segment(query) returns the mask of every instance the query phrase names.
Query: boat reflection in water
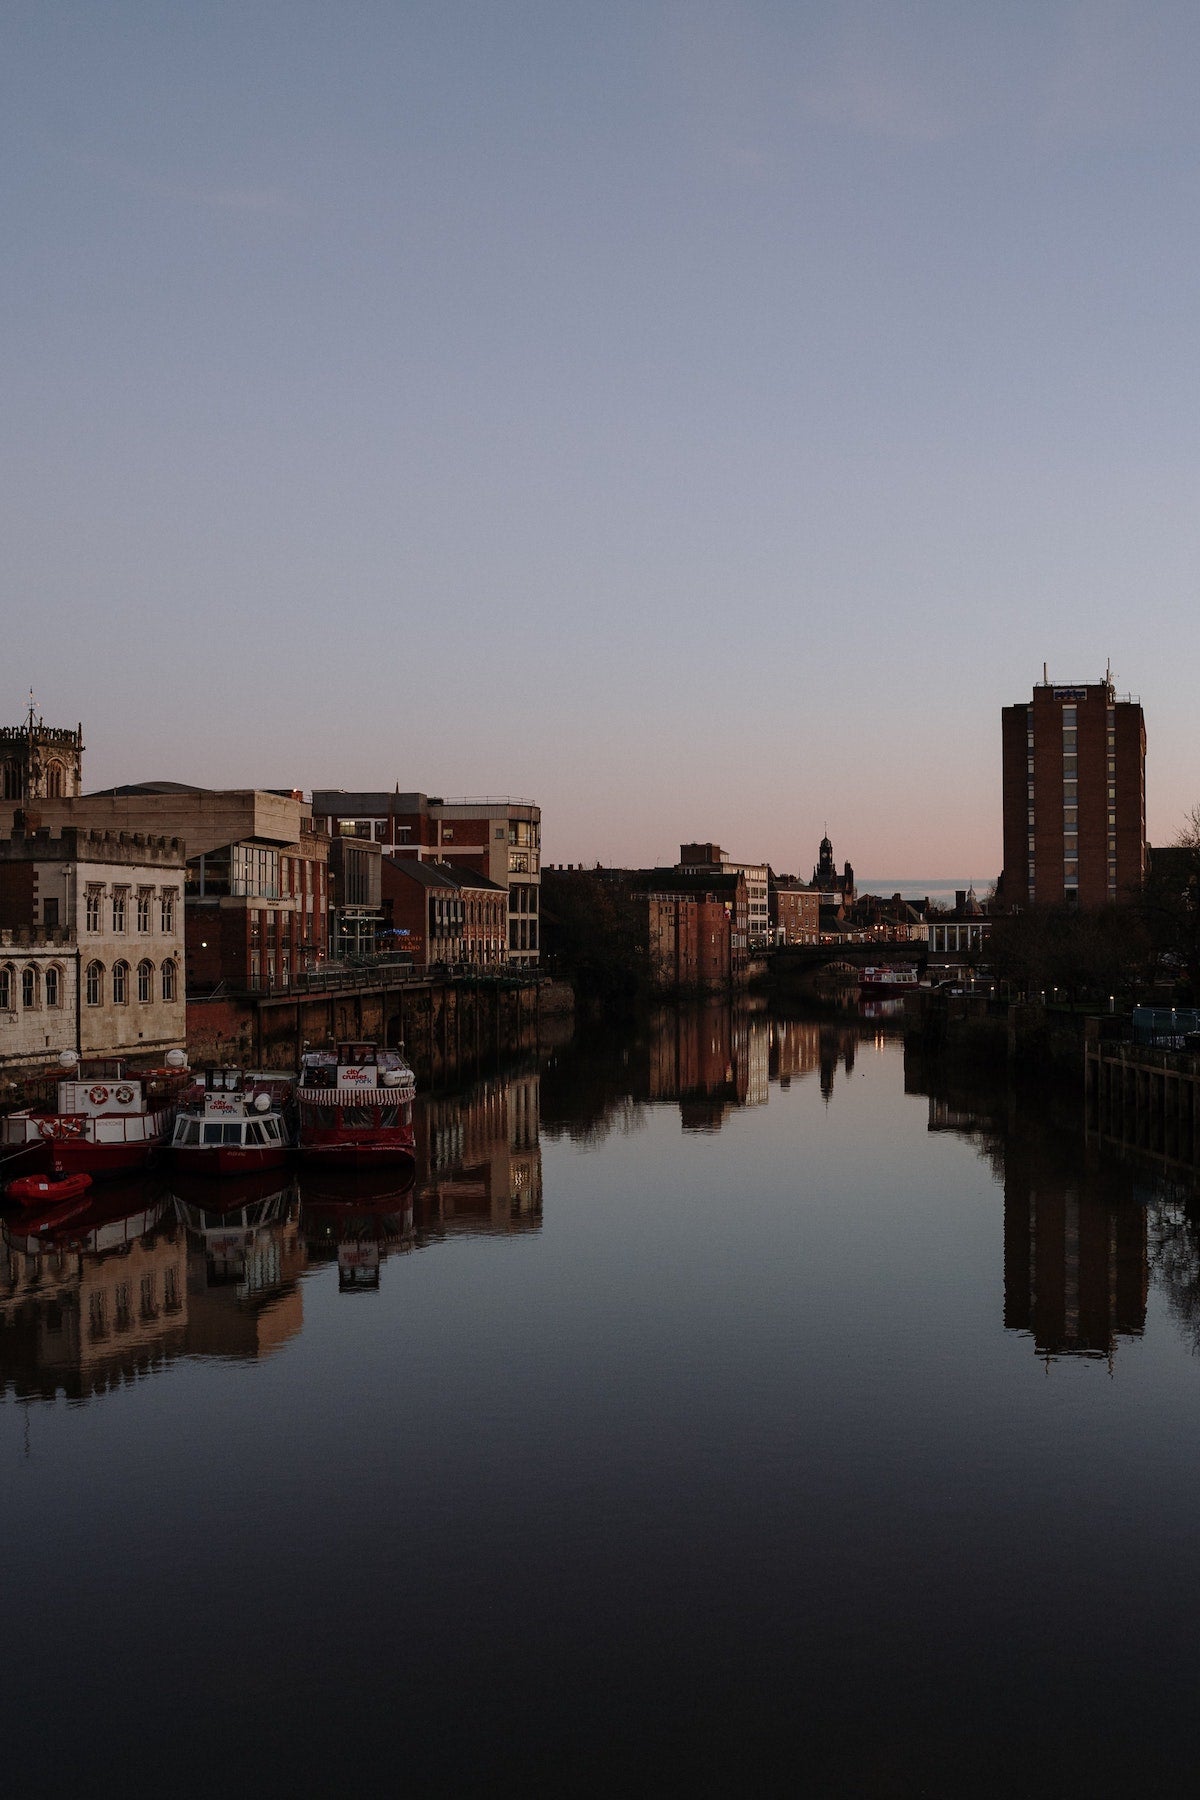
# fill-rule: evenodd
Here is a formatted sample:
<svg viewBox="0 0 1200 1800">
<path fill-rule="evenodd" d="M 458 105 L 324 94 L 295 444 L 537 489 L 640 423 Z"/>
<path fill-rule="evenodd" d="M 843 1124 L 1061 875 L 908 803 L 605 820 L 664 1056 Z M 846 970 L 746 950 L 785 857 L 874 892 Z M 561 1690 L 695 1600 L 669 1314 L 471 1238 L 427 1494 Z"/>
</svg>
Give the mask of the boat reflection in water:
<svg viewBox="0 0 1200 1800">
<path fill-rule="evenodd" d="M 339 1292 L 359 1292 L 379 1289 L 381 1261 L 391 1251 L 415 1248 L 412 1197 L 416 1167 L 393 1170 L 341 1175 L 324 1170 L 305 1180 L 302 1224 L 307 1254 L 312 1265 L 337 1259 Z"/>
<path fill-rule="evenodd" d="M 336 1260 L 341 1291 L 377 1290 L 382 1262 L 394 1252 L 425 1248 L 456 1234 L 506 1234 L 540 1229 L 542 1194 L 537 1071 L 488 1077 L 463 1094 L 418 1103 L 416 1162 L 358 1173 L 305 1168 L 232 1177 L 218 1183 L 177 1170 L 105 1184 L 70 1202 L 5 1210 L 2 1223 L 3 1267 L 0 1271 L 0 1391 L 24 1399 L 87 1399 L 166 1367 L 180 1356 L 247 1360 L 264 1359 L 303 1330 L 303 1283 Z"/>
</svg>

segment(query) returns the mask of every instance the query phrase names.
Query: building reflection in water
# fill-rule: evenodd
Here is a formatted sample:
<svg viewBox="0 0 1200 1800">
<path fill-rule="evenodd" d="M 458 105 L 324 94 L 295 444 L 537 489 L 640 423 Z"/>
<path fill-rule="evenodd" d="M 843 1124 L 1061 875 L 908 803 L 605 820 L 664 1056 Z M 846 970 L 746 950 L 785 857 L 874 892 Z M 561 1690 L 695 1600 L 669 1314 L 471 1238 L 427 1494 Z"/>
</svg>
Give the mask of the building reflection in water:
<svg viewBox="0 0 1200 1800">
<path fill-rule="evenodd" d="M 1085 1157 L 1081 1139 L 1045 1110 L 1023 1107 L 1014 1093 L 995 1084 L 947 1086 L 941 1074 L 939 1091 L 929 1094 L 928 1130 L 967 1138 L 988 1158 L 1004 1185 L 1004 1327 L 1028 1335 L 1046 1362 L 1064 1356 L 1112 1359 L 1120 1342 L 1144 1335 L 1150 1271 L 1147 1209 L 1115 1168 Z M 906 1060 L 906 1090 L 921 1093 L 928 1074 L 916 1056 Z"/>
<path fill-rule="evenodd" d="M 486 1079 L 461 1096 L 428 1099 L 419 1109 L 417 1166 L 349 1184 L 306 1172 L 214 1181 L 165 1173 L 145 1180 L 96 1185 L 86 1204 L 61 1219 L 10 1209 L 3 1222 L 0 1280 L 0 1390 L 22 1399 L 86 1399 L 166 1366 L 178 1356 L 259 1360 L 295 1338 L 303 1327 L 303 1278 L 335 1260 L 342 1292 L 378 1289 L 382 1262 L 393 1252 L 421 1248 L 457 1233 L 510 1234 L 541 1229 L 542 1199 L 538 1072 L 532 1070 Z"/>
<path fill-rule="evenodd" d="M 1006 1169 L 1004 1235 L 1004 1321 L 1006 1328 L 1030 1333 L 1040 1355 L 1112 1357 L 1119 1339 L 1139 1337 L 1144 1333 L 1148 1287 L 1147 1220 L 1145 1209 L 1129 1202 L 1120 1203 L 1070 1180 L 1032 1180 L 1020 1168 Z"/>
</svg>

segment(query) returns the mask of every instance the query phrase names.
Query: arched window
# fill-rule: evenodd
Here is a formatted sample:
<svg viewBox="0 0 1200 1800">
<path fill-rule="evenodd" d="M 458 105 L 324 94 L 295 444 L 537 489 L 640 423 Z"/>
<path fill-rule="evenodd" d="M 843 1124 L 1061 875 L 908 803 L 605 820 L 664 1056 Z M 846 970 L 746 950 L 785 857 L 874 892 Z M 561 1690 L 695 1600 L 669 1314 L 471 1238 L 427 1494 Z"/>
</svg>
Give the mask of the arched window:
<svg viewBox="0 0 1200 1800">
<path fill-rule="evenodd" d="M 161 974 L 161 981 L 162 999 L 167 1002 L 173 1002 L 176 997 L 176 962 L 172 959 L 168 959 L 162 963 Z"/>
<path fill-rule="evenodd" d="M 22 1006 L 27 1009 L 36 1008 L 38 997 L 38 976 L 36 968 L 31 965 L 26 967 L 21 971 Z"/>
<path fill-rule="evenodd" d="M 2 767 L 2 779 L 3 799 L 17 799 L 22 798 L 20 765 L 13 761 L 8 761 Z"/>
<path fill-rule="evenodd" d="M 61 976 L 62 972 L 58 965 L 51 964 L 46 969 L 44 975 L 44 1003 L 47 1008 L 57 1008 L 61 1006 L 61 997 L 62 991 Z"/>
<path fill-rule="evenodd" d="M 55 798 L 62 797 L 64 793 L 64 771 L 62 763 L 52 761 L 47 765 L 46 776 L 46 797 Z"/>
<path fill-rule="evenodd" d="M 0 1010 L 12 1011 L 15 1003 L 15 994 L 14 971 L 11 965 L 0 967 Z"/>
<path fill-rule="evenodd" d="M 85 991 L 86 1003 L 90 1006 L 102 1005 L 103 995 L 104 967 L 99 961 L 92 961 L 86 969 Z"/>
<path fill-rule="evenodd" d="M 148 960 L 142 960 L 138 966 L 138 1003 L 147 1003 L 152 1000 L 153 980 L 153 964 Z"/>
<path fill-rule="evenodd" d="M 119 961 L 114 964 L 112 972 L 112 997 L 114 1004 L 122 1005 L 128 1002 L 128 987 L 129 965 L 123 961 Z"/>
</svg>

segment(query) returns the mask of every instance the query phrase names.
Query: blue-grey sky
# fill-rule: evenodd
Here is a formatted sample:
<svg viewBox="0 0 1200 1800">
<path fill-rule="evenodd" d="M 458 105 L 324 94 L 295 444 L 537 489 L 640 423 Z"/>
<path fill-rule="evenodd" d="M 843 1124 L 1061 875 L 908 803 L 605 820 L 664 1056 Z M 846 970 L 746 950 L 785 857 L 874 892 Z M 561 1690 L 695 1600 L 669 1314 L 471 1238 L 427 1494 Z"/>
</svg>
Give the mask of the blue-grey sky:
<svg viewBox="0 0 1200 1800">
<path fill-rule="evenodd" d="M 15 722 L 31 683 L 48 722 L 86 722 L 89 785 L 160 776 L 216 785 L 377 786 L 528 795 L 542 803 L 547 858 L 646 862 L 697 836 L 807 872 L 823 827 L 859 869 L 996 871 L 1000 861 L 999 712 L 1042 677 L 1115 680 L 1147 709 L 1150 837 L 1166 842 L 1200 794 L 1195 692 L 1200 653 L 1200 108 L 1200 9 L 1188 4 L 824 4 L 666 0 L 396 1 L 8 0 L 0 30 L 3 263 L 2 404 L 5 717 Z"/>
</svg>

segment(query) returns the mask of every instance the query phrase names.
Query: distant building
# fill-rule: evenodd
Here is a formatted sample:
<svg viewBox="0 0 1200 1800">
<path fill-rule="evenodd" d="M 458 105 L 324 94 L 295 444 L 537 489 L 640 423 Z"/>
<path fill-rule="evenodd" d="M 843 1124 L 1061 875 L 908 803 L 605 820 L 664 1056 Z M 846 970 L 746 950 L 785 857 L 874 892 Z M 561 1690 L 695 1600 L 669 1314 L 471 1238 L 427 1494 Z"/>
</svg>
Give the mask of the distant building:
<svg viewBox="0 0 1200 1800">
<path fill-rule="evenodd" d="M 0 842 L 0 1064 L 44 1059 L 71 1048 L 83 1055 L 154 1055 L 185 1046 L 183 903 L 184 853 L 180 838 L 67 827 L 59 830 L 27 828 L 25 814 L 18 812 L 16 830 Z"/>
<path fill-rule="evenodd" d="M 837 871 L 833 856 L 833 847 L 829 837 L 825 834 L 820 843 L 817 863 L 814 867 L 811 886 L 819 892 L 821 907 L 835 909 L 851 905 L 856 897 L 855 879 L 852 865 L 847 861 L 841 874 Z"/>
<path fill-rule="evenodd" d="M 820 936 L 819 895 L 811 886 L 792 876 L 776 876 L 769 871 L 768 890 L 769 917 L 771 936 L 775 942 L 785 944 L 816 944 Z"/>
<path fill-rule="evenodd" d="M 1023 908 L 1035 904 L 1101 906 L 1140 889 L 1147 869 L 1145 818 L 1145 727 L 1141 704 L 1132 697 L 1117 697 L 1110 677 L 1099 683 L 1066 685 L 1046 681 L 1034 687 L 1031 702 L 1002 709 L 1003 828 L 1004 866 L 1000 895 L 1003 905 Z"/>
<path fill-rule="evenodd" d="M 683 874 L 702 876 L 740 875 L 745 881 L 745 917 L 737 921 L 737 929 L 745 934 L 745 948 L 755 948 L 766 944 L 769 940 L 770 926 L 768 864 L 738 861 L 730 857 L 716 843 L 683 843 L 680 847 L 679 869 Z"/>
<path fill-rule="evenodd" d="M 508 902 L 508 960 L 536 967 L 540 949 L 540 808 L 531 801 L 511 799 L 445 799 L 416 792 L 313 790 L 314 823 L 330 835 L 365 838 L 380 845 L 385 856 L 443 863 L 484 876 L 506 891 Z"/>
</svg>

